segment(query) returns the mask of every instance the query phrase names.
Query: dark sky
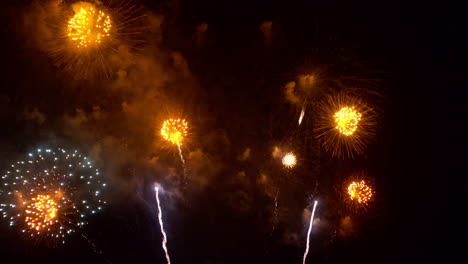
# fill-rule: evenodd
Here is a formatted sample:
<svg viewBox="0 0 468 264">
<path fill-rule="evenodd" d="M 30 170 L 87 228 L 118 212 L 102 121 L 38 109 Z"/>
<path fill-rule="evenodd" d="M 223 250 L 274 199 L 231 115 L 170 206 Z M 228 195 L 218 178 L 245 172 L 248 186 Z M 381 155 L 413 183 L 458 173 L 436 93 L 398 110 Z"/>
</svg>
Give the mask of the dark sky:
<svg viewBox="0 0 468 264">
<path fill-rule="evenodd" d="M 94 218 L 62 247 L 46 248 L 22 238 L 4 222 L 0 226 L 0 255 L 4 263 L 65 263 L 165 263 L 152 185 L 157 181 L 166 189 L 161 198 L 172 263 L 301 263 L 304 249 L 310 205 L 314 199 L 320 200 L 316 215 L 319 221 L 312 233 L 308 263 L 459 263 L 459 249 L 466 249 L 466 228 L 456 220 L 464 209 L 456 201 L 466 201 L 467 186 L 458 183 L 466 158 L 463 142 L 456 139 L 466 134 L 466 96 L 462 96 L 460 59 L 466 54 L 461 10 L 455 6 L 429 2 L 365 1 L 344 4 L 337 1 L 141 1 L 142 8 L 138 12 L 149 18 L 135 27 L 142 32 L 141 43 L 133 45 L 132 56 L 119 50 L 108 59 L 112 69 L 110 78 L 78 78 L 58 64 L 47 50 L 45 25 L 36 11 L 45 1 L 3 1 L 1 5 L 1 40 L 0 141 L 0 164 L 2 170 L 37 146 L 76 147 L 90 154 L 102 168 L 110 187 L 107 194 L 108 208 Z M 315 74 L 321 83 L 306 99 L 312 110 L 330 92 L 352 89 L 353 93 L 364 97 L 379 111 L 377 134 L 362 156 L 345 160 L 332 157 L 322 149 L 314 134 L 314 111 L 306 112 L 302 127 L 296 124 L 301 107 L 288 101 L 285 95 L 285 84 L 296 80 L 300 74 Z M 344 205 L 339 191 L 343 180 L 355 171 L 364 171 L 374 180 L 378 196 L 367 211 L 352 211 Z M 188 142 L 182 147 L 187 163 L 188 185 L 183 184 L 181 163 L 176 149 L 153 134 L 163 120 L 175 115 L 186 117 L 191 127 Z M 297 168 L 286 172 L 272 155 L 274 146 L 295 151 L 301 159 Z M 277 222 L 273 221 L 274 197 L 278 190 L 279 213 Z M 79 234 L 83 234 L 94 243 L 94 247 Z M 344 225 L 346 217 L 352 222 Z"/>
</svg>

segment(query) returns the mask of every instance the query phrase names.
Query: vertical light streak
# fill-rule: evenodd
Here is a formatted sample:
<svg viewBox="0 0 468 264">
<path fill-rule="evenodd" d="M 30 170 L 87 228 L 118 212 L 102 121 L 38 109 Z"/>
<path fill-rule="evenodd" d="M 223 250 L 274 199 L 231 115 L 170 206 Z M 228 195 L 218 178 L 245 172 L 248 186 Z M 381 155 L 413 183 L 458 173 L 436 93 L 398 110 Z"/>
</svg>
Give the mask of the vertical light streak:
<svg viewBox="0 0 468 264">
<path fill-rule="evenodd" d="M 310 234 L 312 229 L 314 216 L 316 207 L 318 202 L 316 201 L 315 201 L 311 216 L 309 226 L 307 237 L 306 248 L 303 258 L 303 264 L 307 263 L 306 262 L 306 260 L 309 250 Z"/>
<path fill-rule="evenodd" d="M 169 264 L 171 263 L 167 247 L 167 237 L 165 232 L 164 229 L 162 217 L 162 211 L 160 206 L 159 193 L 159 187 L 156 186 L 155 189 L 156 193 L 156 197 L 158 209 L 158 217 L 161 230 L 161 232 L 163 236 L 162 246 L 165 252 L 166 260 L 167 258 L 167 263 Z"/>
<path fill-rule="evenodd" d="M 305 114 L 305 106 L 303 106 L 301 110 L 300 116 L 298 121 L 298 125 L 300 126 L 302 122 L 303 118 Z"/>
</svg>

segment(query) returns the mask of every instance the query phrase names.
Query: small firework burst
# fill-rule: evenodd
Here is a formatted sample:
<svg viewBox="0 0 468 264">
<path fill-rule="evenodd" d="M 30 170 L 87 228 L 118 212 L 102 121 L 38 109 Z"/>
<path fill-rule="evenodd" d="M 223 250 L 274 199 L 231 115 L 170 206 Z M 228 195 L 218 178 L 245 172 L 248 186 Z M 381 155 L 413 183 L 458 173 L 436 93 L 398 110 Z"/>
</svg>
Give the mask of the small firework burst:
<svg viewBox="0 0 468 264">
<path fill-rule="evenodd" d="M 352 174 L 349 179 L 344 182 L 341 191 L 344 196 L 343 196 L 350 208 L 357 209 L 367 208 L 375 199 L 376 194 L 375 189 L 372 178 L 366 174 L 362 172 L 358 172 Z"/>
<path fill-rule="evenodd" d="M 287 168 L 292 168 L 296 165 L 297 161 L 296 157 L 293 152 L 289 152 L 285 154 L 282 159 L 282 164 Z"/>
<path fill-rule="evenodd" d="M 358 182 L 355 181 L 351 182 L 348 186 L 347 191 L 351 200 L 356 201 L 361 204 L 366 204 L 371 200 L 373 195 L 373 191 L 371 187 L 367 185 L 367 183 L 363 180 L 362 180 Z"/>
<path fill-rule="evenodd" d="M 165 121 L 164 121 L 163 125 L 161 129 L 161 133 L 162 137 L 173 144 L 180 146 L 184 140 L 187 135 L 188 123 L 183 119 L 169 119 Z"/>
<path fill-rule="evenodd" d="M 341 158 L 348 157 L 353 157 L 357 154 L 361 154 L 365 151 L 366 146 L 375 134 L 375 126 L 376 112 L 361 100 L 344 94 L 339 94 L 330 98 L 320 105 L 317 126 L 315 130 L 317 137 L 326 151 L 330 152 L 332 156 Z"/>
<path fill-rule="evenodd" d="M 70 152 L 59 148 L 55 150 L 49 149 L 38 149 L 34 152 L 29 154 L 26 160 L 19 161 L 11 165 L 10 169 L 2 176 L 0 191 L 0 210 L 2 217 L 8 221 L 11 226 L 15 226 L 25 235 L 32 238 L 35 242 L 55 246 L 58 242 L 65 243 L 66 236 L 71 234 L 86 224 L 86 218 L 101 211 L 106 203 L 102 197 L 102 189 L 106 186 L 101 177 L 99 169 L 95 168 L 89 158 L 76 151 Z"/>
</svg>

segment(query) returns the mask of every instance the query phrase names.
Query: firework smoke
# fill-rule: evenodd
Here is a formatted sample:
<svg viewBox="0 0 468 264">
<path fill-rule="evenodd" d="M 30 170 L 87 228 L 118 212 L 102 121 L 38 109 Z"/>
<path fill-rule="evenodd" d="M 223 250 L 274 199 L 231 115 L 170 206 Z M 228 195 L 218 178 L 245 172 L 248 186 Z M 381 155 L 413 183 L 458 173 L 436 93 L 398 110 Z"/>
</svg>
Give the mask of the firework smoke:
<svg viewBox="0 0 468 264">
<path fill-rule="evenodd" d="M 303 264 L 307 263 L 306 262 L 306 260 L 309 250 L 310 234 L 312 229 L 314 216 L 316 207 L 318 202 L 316 201 L 315 200 L 310 220 L 308 232 L 307 236 L 306 249 L 303 258 Z"/>
<path fill-rule="evenodd" d="M 162 246 L 165 252 L 166 259 L 168 264 L 170 264 L 171 263 L 167 247 L 167 237 L 165 232 L 164 229 L 162 217 L 162 212 L 160 204 L 159 195 L 159 188 L 157 185 L 155 188 L 156 193 L 156 197 L 158 209 L 158 218 L 161 230 L 161 232 L 163 236 Z"/>
</svg>

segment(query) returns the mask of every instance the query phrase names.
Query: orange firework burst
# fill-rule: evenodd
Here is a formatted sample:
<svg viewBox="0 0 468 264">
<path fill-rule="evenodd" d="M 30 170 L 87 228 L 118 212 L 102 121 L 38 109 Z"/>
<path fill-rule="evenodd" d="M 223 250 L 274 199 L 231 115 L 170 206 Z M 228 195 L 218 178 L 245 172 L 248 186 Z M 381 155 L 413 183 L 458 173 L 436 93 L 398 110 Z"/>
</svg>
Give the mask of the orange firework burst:
<svg viewBox="0 0 468 264">
<path fill-rule="evenodd" d="M 44 48 L 51 56 L 57 66 L 79 79 L 95 79 L 110 78 L 116 71 L 116 63 L 111 59 L 122 60 L 121 56 L 133 57 L 144 42 L 146 32 L 149 27 L 142 8 L 128 0 L 106 0 L 102 1 L 89 0 L 85 1 L 74 1 L 71 5 L 69 0 L 42 7 L 46 10 L 45 26 L 51 34 L 40 38 L 48 38 L 40 41 L 47 44 Z"/>
<path fill-rule="evenodd" d="M 73 17 L 69 20 L 67 30 L 69 39 L 76 43 L 76 48 L 86 48 L 101 44 L 104 40 L 110 36 L 112 25 L 110 17 L 102 11 L 97 9 L 91 4 L 87 5 L 83 4 L 79 8 Z"/>
<path fill-rule="evenodd" d="M 48 195 L 38 195 L 32 198 L 30 203 L 26 206 L 25 215 L 26 213 L 25 222 L 29 227 L 38 231 L 51 225 L 57 222 L 57 216 L 58 206 L 54 199 Z"/>
<path fill-rule="evenodd" d="M 351 182 L 348 186 L 347 191 L 351 200 L 356 201 L 361 204 L 366 204 L 371 200 L 373 196 L 373 192 L 371 187 L 367 185 L 365 181 L 363 180 L 362 180 L 358 182 L 355 181 Z"/>
<path fill-rule="evenodd" d="M 330 152 L 332 156 L 341 158 L 348 157 L 352 157 L 356 154 L 362 154 L 367 144 L 375 134 L 375 122 L 376 112 L 361 100 L 344 94 L 339 94 L 336 96 L 330 97 L 325 102 L 321 104 L 316 130 L 317 137 L 321 142 L 323 147 Z"/>
<path fill-rule="evenodd" d="M 291 152 L 287 153 L 286 153 L 282 159 L 282 164 L 287 168 L 292 168 L 296 165 L 297 161 L 296 156 Z"/>
<path fill-rule="evenodd" d="M 180 146 L 187 135 L 188 123 L 183 119 L 169 119 L 165 121 L 164 122 L 161 130 L 161 134 L 163 137 L 165 139 L 172 143 Z"/>
<path fill-rule="evenodd" d="M 344 182 L 340 191 L 349 207 L 353 209 L 364 209 L 368 207 L 375 199 L 376 194 L 373 179 L 366 174 L 362 172 L 358 172 L 352 174 L 349 179 Z"/>
</svg>

